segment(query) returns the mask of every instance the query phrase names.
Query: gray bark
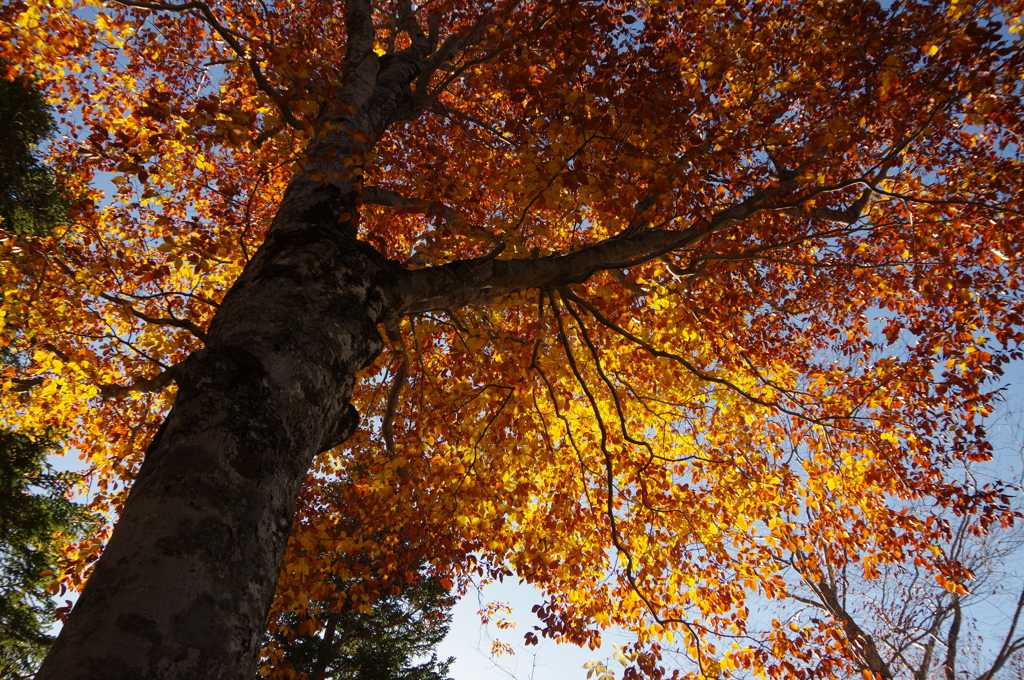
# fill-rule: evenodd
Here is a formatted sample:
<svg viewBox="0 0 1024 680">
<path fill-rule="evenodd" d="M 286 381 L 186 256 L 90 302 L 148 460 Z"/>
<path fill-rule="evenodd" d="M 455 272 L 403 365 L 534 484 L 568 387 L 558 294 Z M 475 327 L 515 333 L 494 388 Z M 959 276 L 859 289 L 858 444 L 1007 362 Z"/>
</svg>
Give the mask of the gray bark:
<svg viewBox="0 0 1024 680">
<path fill-rule="evenodd" d="M 402 270 L 355 237 L 359 208 L 359 184 L 341 161 L 372 146 L 391 122 L 409 116 L 411 95 L 408 88 L 426 51 L 411 49 L 384 72 L 366 37 L 369 3 L 352 2 L 349 9 L 352 48 L 339 90 L 357 112 L 343 119 L 325 107 L 304 169 L 292 179 L 265 241 L 223 301 L 209 329 L 206 347 L 185 360 L 177 375 L 179 391 L 173 408 L 150 446 L 110 542 L 40 672 L 40 679 L 253 678 L 258 650 L 302 480 L 315 455 L 346 440 L 359 420 L 349 402 L 357 372 L 371 362 L 384 346 L 376 327 L 392 309 L 393 290 Z"/>
<path fill-rule="evenodd" d="M 397 275 L 397 267 L 354 238 L 351 222 L 338 222 L 340 213 L 356 214 L 356 191 L 313 185 L 299 177 L 290 187 L 266 242 L 225 299 L 209 331 L 208 347 L 192 355 L 181 368 L 176 404 L 151 445 L 109 545 L 41 671 L 39 678 L 253 678 L 260 638 L 278 574 L 300 484 L 315 454 L 343 442 L 354 430 L 358 418 L 348 402 L 356 376 L 384 347 L 376 326 L 387 309 L 387 289 Z"/>
</svg>

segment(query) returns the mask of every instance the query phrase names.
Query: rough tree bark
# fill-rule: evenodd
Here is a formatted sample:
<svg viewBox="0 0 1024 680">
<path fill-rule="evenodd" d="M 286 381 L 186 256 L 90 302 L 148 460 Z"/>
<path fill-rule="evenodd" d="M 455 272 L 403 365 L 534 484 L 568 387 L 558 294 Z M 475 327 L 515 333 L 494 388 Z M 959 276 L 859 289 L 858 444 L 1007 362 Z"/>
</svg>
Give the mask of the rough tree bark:
<svg viewBox="0 0 1024 680">
<path fill-rule="evenodd" d="M 210 327 L 206 346 L 177 368 L 178 395 L 174 407 L 149 448 L 110 543 L 39 674 L 40 680 L 203 678 L 233 680 L 254 677 L 258 650 L 302 480 L 315 455 L 346 440 L 359 420 L 349 402 L 356 376 L 384 347 L 377 325 L 405 314 L 484 301 L 506 292 L 582 282 L 598 270 L 626 267 L 686 247 L 766 207 L 749 202 L 708 218 L 698 230 L 651 230 L 609 240 L 569 254 L 522 260 L 477 259 L 409 272 L 356 238 L 362 187 L 341 160 L 370 150 L 392 124 L 418 115 L 425 105 L 424 78 L 468 39 L 458 34 L 439 49 L 412 23 L 412 46 L 384 61 L 374 54 L 369 2 L 350 0 L 347 8 L 348 54 L 335 105 L 325 105 L 303 169 L 292 179 L 264 243 L 225 298 Z"/>
<path fill-rule="evenodd" d="M 356 376 L 384 347 L 376 326 L 394 307 L 393 291 L 401 270 L 355 238 L 360 188 L 340 160 L 369 149 L 391 122 L 404 116 L 411 100 L 408 84 L 429 51 L 419 44 L 388 70 L 381 70 L 373 46 L 368 3 L 354 2 L 349 7 L 350 50 L 338 97 L 357 112 L 342 119 L 327 111 L 308 150 L 308 164 L 292 179 L 264 243 L 225 298 L 209 329 L 206 347 L 186 360 L 179 373 L 177 401 L 149 449 L 109 545 L 41 671 L 40 678 L 253 678 L 259 643 L 278 574 L 299 488 L 314 455 L 344 441 L 354 431 L 358 418 L 348 402 Z M 329 174 L 331 182 L 313 181 L 313 173 Z"/>
<path fill-rule="evenodd" d="M 210 328 L 207 347 L 187 359 L 178 376 L 179 392 L 173 409 L 151 445 L 108 548 L 40 673 L 41 678 L 252 678 L 258 646 L 284 550 L 299 487 L 315 454 L 341 443 L 353 432 L 358 419 L 348 401 L 357 372 L 371 361 L 384 346 L 375 326 L 391 308 L 389 291 L 399 273 L 394 265 L 354 238 L 353 219 L 339 223 L 341 213 L 358 214 L 354 187 L 320 186 L 300 175 L 291 184 L 265 243 L 228 295 Z"/>
</svg>

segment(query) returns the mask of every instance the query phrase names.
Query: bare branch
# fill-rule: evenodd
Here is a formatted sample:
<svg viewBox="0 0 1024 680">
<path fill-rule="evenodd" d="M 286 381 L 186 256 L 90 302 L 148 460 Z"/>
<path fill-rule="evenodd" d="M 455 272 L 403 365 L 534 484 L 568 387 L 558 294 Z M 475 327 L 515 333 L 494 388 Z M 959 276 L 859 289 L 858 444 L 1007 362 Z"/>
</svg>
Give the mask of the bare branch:
<svg viewBox="0 0 1024 680">
<path fill-rule="evenodd" d="M 41 377 L 37 377 L 29 379 L 13 377 L 9 379 L 16 384 L 11 390 L 15 392 L 25 392 L 30 390 L 34 387 L 38 386 L 44 383 L 45 379 Z"/>
<path fill-rule="evenodd" d="M 990 680 L 1016 652 L 1024 650 L 1024 634 L 1015 638 L 1017 628 L 1021 615 L 1024 610 L 1024 588 L 1023 586 L 1015 608 L 1010 627 L 998 654 L 991 667 L 984 673 L 978 676 L 977 680 Z"/>
<path fill-rule="evenodd" d="M 946 649 L 946 654 L 944 668 L 946 680 L 956 680 L 956 658 L 958 649 L 960 628 L 961 627 L 962 615 L 959 596 L 955 594 L 953 596 L 953 619 L 947 632 Z"/>
</svg>

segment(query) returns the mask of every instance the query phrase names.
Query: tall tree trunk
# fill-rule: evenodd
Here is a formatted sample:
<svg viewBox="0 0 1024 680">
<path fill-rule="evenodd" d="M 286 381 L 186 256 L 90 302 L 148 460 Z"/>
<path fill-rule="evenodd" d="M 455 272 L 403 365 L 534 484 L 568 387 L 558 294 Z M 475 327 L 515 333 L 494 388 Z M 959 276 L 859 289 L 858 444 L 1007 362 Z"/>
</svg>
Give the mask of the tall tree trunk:
<svg viewBox="0 0 1024 680">
<path fill-rule="evenodd" d="M 351 436 L 358 419 L 349 401 L 357 372 L 371 362 L 384 346 L 376 325 L 388 306 L 386 291 L 401 270 L 356 238 L 354 226 L 358 210 L 356 189 L 312 183 L 299 176 L 291 184 L 267 239 L 225 299 L 210 328 L 207 347 L 191 356 L 182 367 L 176 404 L 149 449 L 111 541 L 38 677 L 45 679 L 253 678 L 259 643 L 276 582 L 300 486 L 314 456 Z"/>
<path fill-rule="evenodd" d="M 349 0 L 346 9 L 349 54 L 333 100 L 324 105 L 301 169 L 291 181 L 264 242 L 223 301 L 208 331 L 206 347 L 188 358 L 180 370 L 176 403 L 151 444 L 108 546 L 38 675 L 41 680 L 107 680 L 191 678 L 235 680 L 252 678 L 300 487 L 314 455 L 346 440 L 359 419 L 349 402 L 357 372 L 369 364 L 385 346 L 376 326 L 388 314 L 402 268 L 357 239 L 361 180 L 345 162 L 366 155 L 393 122 L 415 115 L 410 88 L 433 46 L 421 35 L 383 69 L 374 47 L 370 2 Z"/>
<path fill-rule="evenodd" d="M 326 680 L 326 675 L 328 663 L 335 657 L 336 647 L 334 638 L 335 636 L 338 617 L 337 613 L 329 613 L 327 617 L 326 625 L 323 637 L 319 644 L 319 650 L 309 675 L 310 680 Z"/>
</svg>

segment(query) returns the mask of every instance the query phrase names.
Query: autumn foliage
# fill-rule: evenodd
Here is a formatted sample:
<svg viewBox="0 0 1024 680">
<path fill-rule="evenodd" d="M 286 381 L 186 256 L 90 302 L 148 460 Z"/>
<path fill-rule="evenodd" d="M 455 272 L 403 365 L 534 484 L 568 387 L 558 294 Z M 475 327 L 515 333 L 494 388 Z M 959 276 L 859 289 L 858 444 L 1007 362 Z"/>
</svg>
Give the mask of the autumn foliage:
<svg viewBox="0 0 1024 680">
<path fill-rule="evenodd" d="M 991 453 L 982 425 L 1002 366 L 1017 356 L 1022 333 L 1022 51 L 1015 3 L 814 1 L 586 2 L 438 0 L 414 9 L 401 1 L 374 3 L 375 51 L 384 65 L 417 37 L 411 19 L 441 45 L 431 67 L 409 85 L 424 102 L 363 152 L 343 159 L 361 193 L 358 238 L 410 271 L 462 260 L 552 262 L 596 244 L 646 244 L 579 277 L 405 314 L 380 329 L 388 347 L 361 376 L 352 399 L 362 423 L 349 441 L 317 457 L 303 488 L 273 609 L 306 618 L 303 635 L 324 625 L 323 606 L 361 609 L 415 577 L 422 563 L 451 586 L 471 575 L 514 575 L 543 589 L 537 634 L 594 646 L 609 625 L 634 632 L 627 677 L 727 677 L 742 670 L 769 677 L 828 677 L 852 668 L 882 674 L 840 616 L 822 616 L 802 626 L 748 624 L 750 597 L 784 600 L 796 584 L 819 582 L 828 564 L 875 576 L 883 564 L 912 563 L 955 593 L 969 588 L 970 573 L 937 549 L 949 534 L 943 508 L 971 517 L 975 532 L 1012 521 L 1002 486 L 970 486 L 950 470 Z M 84 3 L 27 1 L 4 5 L 4 59 L 37 80 L 62 116 L 64 137 L 50 147 L 53 162 L 73 178 L 73 220 L 46 236 L 5 236 L 0 242 L 3 318 L 3 427 L 61 432 L 93 472 L 87 494 L 94 510 L 116 518 L 144 452 L 174 397 L 175 366 L 201 347 L 220 301 L 260 245 L 290 177 L 304 168 L 322 109 L 335 105 L 351 29 L 341 2 Z M 108 536 L 102 533 L 67 547 L 57 590 L 80 587 Z M 270 645 L 261 662 L 273 677 L 290 677 Z M 662 658 L 670 650 L 691 659 L 679 669 Z"/>
</svg>

